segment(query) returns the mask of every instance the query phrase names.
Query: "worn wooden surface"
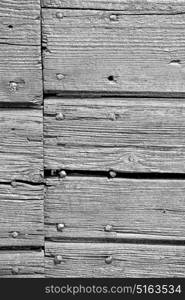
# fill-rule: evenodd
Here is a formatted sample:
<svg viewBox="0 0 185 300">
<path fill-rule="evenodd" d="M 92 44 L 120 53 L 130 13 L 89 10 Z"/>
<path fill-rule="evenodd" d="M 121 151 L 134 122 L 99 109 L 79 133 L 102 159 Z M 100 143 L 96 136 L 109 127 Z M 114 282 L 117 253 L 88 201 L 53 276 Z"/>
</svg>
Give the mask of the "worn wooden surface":
<svg viewBox="0 0 185 300">
<path fill-rule="evenodd" d="M 8 108 L 8 109 L 5 108 L 0 110 L 0 162 L 0 182 L 19 180 L 24 180 L 31 182 L 38 182 L 38 183 L 43 181 L 43 143 L 42 139 L 43 133 L 43 119 L 41 110 L 15 109 Z"/>
<path fill-rule="evenodd" d="M 44 277 L 44 255 L 43 251 L 1 251 L 0 254 L 0 277 L 7 278 L 5 277 L 22 278 L 29 277 L 31 278 Z"/>
<path fill-rule="evenodd" d="M 170 14 L 185 13 L 185 4 L 184 0 L 149 0 L 151 1 L 145 0 L 41 0 L 42 7 L 51 8 L 70 8 L 87 9 L 118 10 L 122 12 L 120 13 L 131 14 Z"/>
<path fill-rule="evenodd" d="M 185 56 L 184 52 L 185 46 L 184 34 L 185 26 L 184 14 L 170 15 L 119 15 L 115 21 L 115 11 L 98 10 L 60 9 L 43 9 L 43 37 L 44 45 L 47 49 L 44 53 L 44 84 L 45 92 L 76 91 L 95 91 L 150 94 L 152 93 L 185 93 L 185 87 L 184 82 L 185 78 L 184 66 Z"/>
<path fill-rule="evenodd" d="M 44 235 L 43 216 L 44 212 L 43 193 L 43 185 L 32 185 L 23 183 L 15 182 L 11 183 L 13 184 L 0 184 L 0 247 L 4 246 L 8 247 L 17 246 L 44 246 Z M 17 236 L 13 235 L 17 232 Z"/>
<path fill-rule="evenodd" d="M 17 0 L 9 1 L 11 0 L 0 0 L 0 19 L 1 17 L 0 31 L 0 104 L 11 103 L 24 103 L 28 105 L 34 105 L 42 103 L 42 74 L 41 51 L 41 39 L 40 0 L 33 0 L 29 1 Z"/>
<path fill-rule="evenodd" d="M 45 215 L 46 237 L 53 239 L 89 238 L 96 239 L 126 239 L 128 238 L 145 239 L 153 237 L 153 239 L 174 239 L 185 240 L 184 232 L 185 228 L 184 216 L 185 206 L 184 200 L 185 188 L 183 180 L 142 180 L 124 179 L 120 178 L 110 179 L 103 177 L 69 177 L 62 179 L 53 179 L 47 180 L 48 187 L 47 192 L 47 197 L 45 201 Z M 57 231 L 57 224 L 65 224 L 63 231 Z M 113 227 L 109 230 L 105 230 L 107 225 Z"/>
<path fill-rule="evenodd" d="M 16 277 L 23 278 L 28 277 L 32 278 L 44 276 L 44 252 L 40 250 L 44 245 L 44 208 L 43 195 L 44 191 L 43 178 L 43 114 L 41 105 L 42 101 L 42 72 L 41 49 L 41 15 L 40 0 L 32 0 L 28 1 L 20 0 L 0 0 L 0 16 L 1 20 L 0 29 L 0 142 L 0 277 Z M 30 108 L 37 105 L 37 109 Z"/>
<path fill-rule="evenodd" d="M 1 20 L 0 29 L 1 34 L 0 39 L 0 44 L 22 45 L 40 46 L 40 38 L 41 34 L 40 29 L 40 0 L 31 0 L 27 1 L 23 0 L 0 0 L 0 16 Z"/>
<path fill-rule="evenodd" d="M 184 269 L 185 259 L 184 254 L 185 250 L 185 246 L 140 245 L 130 244 L 94 243 L 46 243 L 45 272 L 46 276 L 51 277 L 124 277 L 184 277 Z M 61 254 L 62 258 L 61 264 L 56 264 L 54 261 L 54 257 Z M 112 256 L 112 263 L 108 265 L 105 261 L 106 258 Z"/>
<path fill-rule="evenodd" d="M 185 126 L 185 105 L 183 99 L 170 99 L 126 98 L 65 99 L 49 98 L 45 100 L 45 118 L 44 122 L 45 146 L 45 167 L 48 169 L 60 169 L 60 168 L 76 170 L 106 170 L 114 169 L 119 171 L 146 172 L 168 172 L 183 173 L 185 170 L 185 144 L 184 140 Z"/>
<path fill-rule="evenodd" d="M 38 0 L 0 0 L 0 162 L 0 277 L 116 277 L 184 277 L 185 264 L 184 207 L 184 184 L 183 175 L 185 170 L 184 139 L 185 46 L 184 32 L 185 28 L 185 0 L 159 0 L 144 1 L 92 0 Z M 105 177 L 111 169 L 122 172 L 121 178 L 111 178 Z M 44 164 L 46 169 L 45 175 L 53 177 L 46 180 L 46 187 L 43 172 Z M 45 113 L 43 127 L 43 87 L 45 95 L 44 107 Z M 42 37 L 43 64 L 41 58 L 41 35 Z M 62 261 L 58 263 L 56 255 L 61 255 Z M 67 177 L 59 171 L 66 169 Z M 150 180 L 144 179 L 143 172 L 145 177 L 150 173 Z M 159 173 L 164 179 L 156 178 Z M 59 173 L 66 178 L 58 178 Z M 40 4 L 43 8 L 42 14 Z"/>
</svg>

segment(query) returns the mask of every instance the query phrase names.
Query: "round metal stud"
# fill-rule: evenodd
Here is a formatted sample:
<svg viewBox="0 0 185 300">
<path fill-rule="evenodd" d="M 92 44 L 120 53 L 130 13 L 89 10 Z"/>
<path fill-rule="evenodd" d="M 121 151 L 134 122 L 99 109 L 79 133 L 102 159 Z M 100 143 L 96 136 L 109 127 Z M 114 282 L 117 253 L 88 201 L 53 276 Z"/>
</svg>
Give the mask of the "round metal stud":
<svg viewBox="0 0 185 300">
<path fill-rule="evenodd" d="M 65 227 L 66 226 L 62 223 L 58 223 L 60 224 L 57 224 L 57 230 L 59 231 L 63 231 L 63 230 Z"/>
<path fill-rule="evenodd" d="M 11 92 L 16 92 L 18 88 L 18 84 L 15 82 L 10 82 L 9 84 L 9 88 Z"/>
<path fill-rule="evenodd" d="M 64 79 L 65 76 L 63 74 L 59 73 L 60 74 L 56 74 L 57 79 L 60 80 Z"/>
<path fill-rule="evenodd" d="M 113 14 L 109 16 L 109 19 L 112 21 L 118 21 L 118 16 L 119 15 Z"/>
<path fill-rule="evenodd" d="M 111 256 L 109 256 L 105 258 L 105 263 L 110 264 L 112 263 L 113 257 Z"/>
<path fill-rule="evenodd" d="M 57 11 L 56 16 L 58 19 L 62 19 L 64 16 L 62 12 L 58 12 Z"/>
<path fill-rule="evenodd" d="M 62 256 L 60 255 L 56 255 L 54 259 L 54 263 L 56 264 L 60 264 L 62 261 Z"/>
<path fill-rule="evenodd" d="M 66 171 L 62 170 L 59 172 L 60 179 L 61 178 L 65 178 L 67 175 Z"/>
<path fill-rule="evenodd" d="M 117 175 L 118 174 L 114 171 L 109 171 L 109 175 L 111 178 L 115 178 Z"/>
<path fill-rule="evenodd" d="M 63 120 L 64 119 L 64 115 L 62 113 L 58 113 L 56 116 L 56 120 Z"/>
<path fill-rule="evenodd" d="M 106 225 L 104 229 L 106 232 L 111 232 L 113 228 L 112 229 L 112 225 Z"/>
<path fill-rule="evenodd" d="M 12 267 L 12 273 L 13 275 L 17 275 L 19 272 L 19 268 L 15 266 L 16 267 Z"/>
<path fill-rule="evenodd" d="M 12 238 L 17 238 L 18 236 L 18 232 L 14 231 L 16 232 L 12 232 L 11 236 L 12 234 Z"/>
</svg>

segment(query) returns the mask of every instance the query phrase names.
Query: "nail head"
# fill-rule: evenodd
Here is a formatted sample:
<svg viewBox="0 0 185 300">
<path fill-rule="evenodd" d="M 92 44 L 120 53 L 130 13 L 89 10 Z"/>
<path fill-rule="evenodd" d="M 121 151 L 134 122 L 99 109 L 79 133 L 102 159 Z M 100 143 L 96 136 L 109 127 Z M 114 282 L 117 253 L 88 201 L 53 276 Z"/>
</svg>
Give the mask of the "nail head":
<svg viewBox="0 0 185 300">
<path fill-rule="evenodd" d="M 67 176 L 66 171 L 63 170 L 59 172 L 60 179 L 61 178 L 65 178 Z"/>
<path fill-rule="evenodd" d="M 18 184 L 14 181 L 12 181 L 11 184 L 12 187 L 16 187 L 17 185 Z"/>
<path fill-rule="evenodd" d="M 64 119 L 64 115 L 62 113 L 58 113 L 56 116 L 56 120 L 63 120 Z"/>
<path fill-rule="evenodd" d="M 117 21 L 118 20 L 118 16 L 115 14 L 113 14 L 109 16 L 109 19 L 112 21 Z"/>
<path fill-rule="evenodd" d="M 16 275 L 17 274 L 19 273 L 19 268 L 15 266 L 15 267 L 12 268 L 12 274 Z"/>
<path fill-rule="evenodd" d="M 59 231 L 63 231 L 63 230 L 65 226 L 63 223 L 59 223 L 61 224 L 57 224 L 57 230 Z"/>
<path fill-rule="evenodd" d="M 106 232 L 111 232 L 112 230 L 112 225 L 106 225 L 104 229 Z"/>
<path fill-rule="evenodd" d="M 17 91 L 18 86 L 16 82 L 10 82 L 9 85 L 10 91 L 14 92 Z"/>
<path fill-rule="evenodd" d="M 13 238 L 17 238 L 18 236 L 18 232 L 12 232 L 12 236 Z"/>
<path fill-rule="evenodd" d="M 113 259 L 113 257 L 111 256 L 109 256 L 105 258 L 105 262 L 108 264 L 111 264 Z"/>
<path fill-rule="evenodd" d="M 109 175 L 111 178 L 115 178 L 117 175 L 115 171 L 109 171 Z"/>
<path fill-rule="evenodd" d="M 62 260 L 62 256 L 60 255 L 56 255 L 58 256 L 55 256 L 54 260 L 55 264 L 60 264 Z"/>
<path fill-rule="evenodd" d="M 58 12 L 57 11 L 56 16 L 58 19 L 62 19 L 64 16 L 62 12 Z"/>
<path fill-rule="evenodd" d="M 64 75 L 59 73 L 59 74 L 56 75 L 57 79 L 60 80 L 64 79 Z"/>
</svg>

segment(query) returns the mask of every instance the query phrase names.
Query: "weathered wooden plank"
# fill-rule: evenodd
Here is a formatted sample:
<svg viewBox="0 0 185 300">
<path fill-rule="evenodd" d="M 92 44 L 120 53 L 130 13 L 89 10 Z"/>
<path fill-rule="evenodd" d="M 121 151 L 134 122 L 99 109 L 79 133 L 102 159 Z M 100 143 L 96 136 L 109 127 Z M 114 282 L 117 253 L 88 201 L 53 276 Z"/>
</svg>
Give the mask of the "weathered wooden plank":
<svg viewBox="0 0 185 300">
<path fill-rule="evenodd" d="M 43 251 L 0 251 L 0 277 L 6 278 L 6 277 L 23 278 L 28 277 L 33 278 L 40 277 L 44 277 L 44 255 Z"/>
<path fill-rule="evenodd" d="M 109 179 L 105 177 L 74 177 L 68 176 L 64 179 L 48 179 L 47 193 L 45 203 L 45 220 L 46 236 L 53 239 L 82 238 L 87 239 L 146 239 L 171 240 L 176 239 L 185 240 L 185 224 L 184 217 L 185 205 L 184 200 L 185 186 L 183 180 L 148 180 L 126 179 L 119 178 L 113 179 Z M 58 224 L 62 224 L 64 228 L 58 228 Z"/>
<path fill-rule="evenodd" d="M 0 19 L 1 17 L 0 31 L 0 103 L 23 103 L 28 105 L 41 104 L 42 100 L 42 74 L 41 51 L 41 41 L 40 6 L 40 1 L 38 0 L 25 1 L 21 0 L 0 0 Z"/>
<path fill-rule="evenodd" d="M 1 34 L 0 37 L 0 44 L 10 44 L 21 45 L 40 46 L 40 38 L 41 34 L 40 27 L 40 0 L 31 0 L 27 1 L 23 0 L 0 0 L 0 20 L 1 18 L 0 29 Z"/>
<path fill-rule="evenodd" d="M 90 243 L 46 243 L 45 271 L 46 277 L 126 277 L 184 277 L 185 263 L 185 246 L 172 246 L 132 244 Z M 62 258 L 60 264 L 59 262 L 60 258 Z"/>
<path fill-rule="evenodd" d="M 145 0 L 131 0 L 133 1 L 127 0 L 42 0 L 42 7 L 69 8 L 96 9 L 117 10 L 121 10 L 125 13 L 130 14 L 166 14 L 185 13 L 185 4 L 184 0 L 149 0 L 151 1 Z"/>
<path fill-rule="evenodd" d="M 15 182 L 11 185 L 5 184 L 0 184 L 0 246 L 38 246 L 42 246 L 44 243 L 44 228 L 43 221 L 44 217 L 43 208 L 43 185 L 32 185 L 21 183 Z"/>
<path fill-rule="evenodd" d="M 41 104 L 42 100 L 42 81 L 41 62 L 40 51 L 39 47 L 35 46 L 17 46 L 0 44 L 0 103 L 22 103 L 35 105 L 36 104 Z"/>
<path fill-rule="evenodd" d="M 46 92 L 74 91 L 111 92 L 152 94 L 152 92 L 156 94 L 161 93 L 185 93 L 185 87 L 184 82 L 185 78 L 184 66 L 185 56 L 185 42 L 184 38 L 185 20 L 183 14 L 171 15 L 124 15 L 120 14 L 116 16 L 114 11 L 98 10 L 60 9 L 43 9 L 43 39 L 46 50 L 44 53 L 44 84 Z"/>
<path fill-rule="evenodd" d="M 7 109 L 0 109 L 0 114 L 0 182 L 9 182 L 15 180 L 20 180 L 32 182 L 42 182 L 43 170 L 43 143 L 42 139 L 43 135 L 43 119 L 41 110 L 31 109 L 13 109 L 9 108 Z"/>
<path fill-rule="evenodd" d="M 185 109 L 184 100 L 174 99 L 121 98 L 79 99 L 65 99 L 49 98 L 45 100 L 45 168 L 50 169 L 95 170 L 102 170 L 106 171 L 113 169 L 118 171 L 155 172 L 184 173 L 185 169 L 185 142 L 184 138 L 185 130 Z"/>
</svg>

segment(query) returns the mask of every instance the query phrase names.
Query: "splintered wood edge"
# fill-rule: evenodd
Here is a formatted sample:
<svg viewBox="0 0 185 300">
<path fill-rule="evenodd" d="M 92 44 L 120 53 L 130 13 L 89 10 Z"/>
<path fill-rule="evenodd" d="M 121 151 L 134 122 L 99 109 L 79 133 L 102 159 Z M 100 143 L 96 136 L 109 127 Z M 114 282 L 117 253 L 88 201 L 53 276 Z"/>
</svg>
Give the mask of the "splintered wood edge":
<svg viewBox="0 0 185 300">
<path fill-rule="evenodd" d="M 185 4 L 184 0 L 177 1 L 173 0 L 163 1 L 165 0 L 151 0 L 153 1 L 141 0 L 137 1 L 135 4 L 134 1 L 126 0 L 120 0 L 122 1 L 114 0 L 109 0 L 105 1 L 101 0 L 41 0 L 41 6 L 44 8 L 61 8 L 91 9 L 114 10 L 121 11 L 126 14 L 172 14 L 181 13 L 185 12 Z"/>
</svg>

